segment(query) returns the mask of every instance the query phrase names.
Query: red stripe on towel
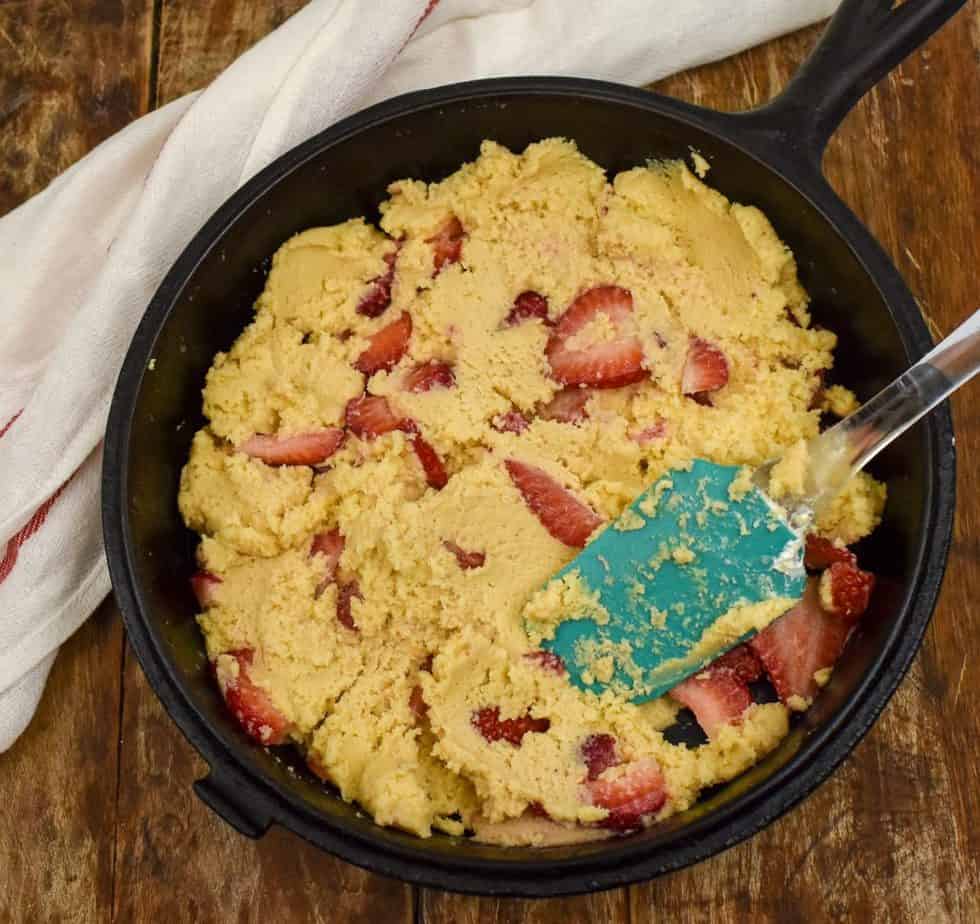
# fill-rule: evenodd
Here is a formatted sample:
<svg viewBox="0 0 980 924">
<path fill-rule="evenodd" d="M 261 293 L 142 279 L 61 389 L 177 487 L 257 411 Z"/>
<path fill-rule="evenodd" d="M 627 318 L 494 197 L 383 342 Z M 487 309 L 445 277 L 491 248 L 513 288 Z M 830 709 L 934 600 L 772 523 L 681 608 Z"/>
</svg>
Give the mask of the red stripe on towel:
<svg viewBox="0 0 980 924">
<path fill-rule="evenodd" d="M 0 584 L 8 577 L 16 563 L 20 549 L 41 527 L 45 521 L 51 509 L 64 489 L 63 485 L 46 501 L 40 506 L 33 516 L 23 528 L 9 540 L 4 557 L 0 563 Z"/>
</svg>

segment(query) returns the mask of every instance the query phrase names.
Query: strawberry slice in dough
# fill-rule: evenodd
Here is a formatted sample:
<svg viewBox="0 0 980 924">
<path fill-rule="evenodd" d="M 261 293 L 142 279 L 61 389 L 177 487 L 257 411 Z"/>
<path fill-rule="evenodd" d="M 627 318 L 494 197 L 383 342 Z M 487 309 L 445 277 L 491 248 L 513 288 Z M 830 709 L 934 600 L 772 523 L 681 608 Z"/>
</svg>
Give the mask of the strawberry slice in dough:
<svg viewBox="0 0 980 924">
<path fill-rule="evenodd" d="M 811 578 L 801 601 L 788 612 L 774 621 L 748 643 L 760 659 L 782 702 L 792 708 L 801 708 L 812 700 L 819 688 L 813 676 L 817 671 L 832 667 L 840 656 L 851 628 L 844 620 L 825 612 L 820 606 L 817 579 Z"/>
<path fill-rule="evenodd" d="M 202 570 L 195 573 L 190 580 L 192 590 L 202 610 L 206 609 L 215 602 L 218 586 L 223 583 L 221 578 L 209 571 Z"/>
<path fill-rule="evenodd" d="M 239 445 L 238 450 L 271 466 L 291 465 L 315 465 L 324 461 L 334 454 L 344 443 L 345 435 L 344 430 L 337 428 L 329 428 L 310 432 L 287 437 L 279 437 L 257 433 Z"/>
<path fill-rule="evenodd" d="M 319 533 L 314 536 L 310 552 L 310 556 L 320 556 L 323 561 L 323 576 L 316 590 L 316 596 L 321 595 L 324 589 L 335 580 L 340 558 L 345 546 L 345 540 L 339 529 L 336 528 L 328 532 Z"/>
<path fill-rule="evenodd" d="M 443 546 L 454 555 L 461 570 L 470 570 L 481 567 L 485 564 L 486 554 L 479 551 L 466 551 L 454 542 L 447 540 L 443 540 Z"/>
<path fill-rule="evenodd" d="M 359 600 L 363 600 L 357 580 L 340 584 L 337 595 L 336 612 L 338 621 L 347 628 L 353 631 L 359 631 L 353 618 L 352 609 L 352 602 L 355 598 Z"/>
<path fill-rule="evenodd" d="M 590 535 L 604 522 L 595 512 L 541 469 L 513 459 L 507 459 L 505 464 L 512 481 L 528 506 L 552 537 L 570 547 L 583 548 Z"/>
<path fill-rule="evenodd" d="M 670 695 L 692 711 L 699 724 L 709 738 L 715 738 L 720 729 L 729 724 L 738 724 L 745 710 L 752 704 L 751 695 L 745 683 L 732 671 L 725 668 L 710 667 L 701 673 L 687 678 L 670 691 Z"/>
<path fill-rule="evenodd" d="M 387 268 L 383 274 L 370 281 L 368 291 L 355 308 L 357 313 L 370 318 L 377 318 L 389 307 L 391 300 L 391 291 L 394 279 L 395 267 L 399 246 L 398 246 L 383 257 Z"/>
<path fill-rule="evenodd" d="M 437 490 L 441 490 L 448 482 L 448 474 L 440 456 L 437 452 L 418 432 L 417 427 L 413 421 L 408 421 L 403 428 L 410 434 L 410 442 L 425 474 L 427 484 Z"/>
<path fill-rule="evenodd" d="M 495 706 L 478 709 L 471 715 L 471 724 L 490 743 L 502 740 L 506 741 L 515 747 L 520 747 L 524 736 L 529 733 L 545 733 L 550 727 L 550 720 L 546 718 L 534 718 L 530 714 L 506 719 L 500 719 L 500 707 Z"/>
<path fill-rule="evenodd" d="M 612 735 L 604 733 L 590 734 L 581 745 L 581 754 L 587 768 L 587 780 L 596 781 L 604 771 L 620 763 L 617 753 L 616 740 Z"/>
<path fill-rule="evenodd" d="M 548 341 L 545 352 L 554 378 L 565 385 L 584 385 L 599 388 L 615 388 L 640 381 L 649 374 L 643 366 L 644 353 L 639 339 L 628 332 L 633 310 L 633 299 L 629 290 L 613 285 L 601 285 L 588 290 L 577 297 L 559 319 Z M 572 337 L 603 314 L 618 335 L 615 340 L 596 343 L 581 349 L 571 348 L 567 345 Z"/>
<path fill-rule="evenodd" d="M 366 375 L 371 375 L 379 371 L 388 371 L 396 365 L 406 352 L 412 332 L 412 320 L 408 312 L 403 312 L 399 318 L 370 336 L 368 345 L 354 363 L 356 369 Z"/>
<path fill-rule="evenodd" d="M 433 245 L 433 277 L 437 276 L 445 266 L 460 261 L 465 230 L 458 218 L 453 215 L 448 219 L 434 235 L 425 240 Z"/>
<path fill-rule="evenodd" d="M 527 430 L 530 425 L 529 420 L 519 411 L 515 409 L 499 415 L 494 418 L 491 423 L 491 427 L 498 432 L 508 432 L 519 434 Z"/>
<path fill-rule="evenodd" d="M 563 389 L 556 393 L 549 402 L 540 407 L 538 413 L 542 418 L 566 423 L 576 424 L 589 418 L 586 406 L 591 395 L 591 391 L 586 388 L 574 386 Z"/>
<path fill-rule="evenodd" d="M 363 395 L 348 402 L 345 413 L 346 426 L 359 438 L 369 440 L 396 430 L 404 430 L 409 421 L 394 412 L 385 397 Z"/>
<path fill-rule="evenodd" d="M 806 538 L 804 558 L 805 568 L 812 570 L 822 570 L 829 567 L 836 562 L 845 562 L 856 563 L 856 556 L 845 546 L 838 546 L 829 539 L 810 533 Z"/>
<path fill-rule="evenodd" d="M 709 664 L 710 669 L 725 669 L 731 672 L 743 683 L 750 683 L 759 679 L 764 671 L 762 663 L 750 646 L 746 643 L 736 646 Z"/>
<path fill-rule="evenodd" d="M 417 366 L 406 375 L 403 381 L 403 390 L 412 393 L 420 393 L 427 392 L 435 388 L 452 388 L 456 384 L 453 369 L 450 364 L 435 360 L 431 360 Z"/>
<path fill-rule="evenodd" d="M 715 345 L 701 338 L 691 338 L 682 374 L 681 390 L 683 394 L 702 404 L 708 405 L 712 404 L 710 394 L 725 386 L 729 379 L 729 365 L 725 354 Z"/>
<path fill-rule="evenodd" d="M 850 625 L 855 623 L 867 609 L 875 583 L 874 575 L 861 569 L 852 561 L 840 561 L 832 563 L 821 575 L 819 581 L 819 594 L 821 606 L 828 612 L 840 618 Z"/>
<path fill-rule="evenodd" d="M 602 827 L 619 832 L 627 832 L 642 828 L 644 818 L 658 811 L 668 799 L 663 776 L 657 763 L 651 759 L 640 759 L 627 766 L 623 772 L 610 778 L 601 777 L 584 784 L 591 804 L 607 809 L 610 813 L 598 824 Z"/>
<path fill-rule="evenodd" d="M 550 651 L 544 650 L 538 650 L 527 653 L 523 657 L 527 660 L 535 663 L 545 670 L 560 676 L 566 674 L 566 667 L 562 658 L 558 655 Z"/>
<path fill-rule="evenodd" d="M 220 691 L 229 709 L 248 735 L 263 745 L 278 745 L 284 742 L 292 725 L 276 707 L 266 692 L 252 681 L 250 674 L 254 653 L 252 649 L 244 648 L 219 655 L 215 662 L 215 669 Z"/>
<path fill-rule="evenodd" d="M 510 311 L 504 321 L 504 327 L 517 326 L 525 321 L 535 319 L 541 320 L 546 324 L 550 325 L 548 313 L 548 303 L 547 298 L 537 292 L 529 290 L 521 293 L 517 296 Z"/>
</svg>

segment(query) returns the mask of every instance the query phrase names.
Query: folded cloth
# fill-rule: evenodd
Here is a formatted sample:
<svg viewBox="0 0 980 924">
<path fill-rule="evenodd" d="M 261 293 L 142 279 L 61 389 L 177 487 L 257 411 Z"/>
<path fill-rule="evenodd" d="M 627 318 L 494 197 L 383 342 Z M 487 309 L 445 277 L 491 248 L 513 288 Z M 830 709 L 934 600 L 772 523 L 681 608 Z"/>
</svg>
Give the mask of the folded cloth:
<svg viewBox="0 0 980 924">
<path fill-rule="evenodd" d="M 95 149 L 41 193 L 0 220 L 0 286 L 5 334 L 0 346 L 0 589 L 0 752 L 10 747 L 35 711 L 58 646 L 83 622 L 110 589 L 98 514 L 101 444 L 112 390 L 129 340 L 161 277 L 210 214 L 244 181 L 292 146 L 365 105 L 407 91 L 481 77 L 536 73 L 588 76 L 638 85 L 731 53 L 830 15 L 838 0 L 392 0 L 366 4 L 355 0 L 313 0 L 206 87 L 141 118 Z"/>
</svg>

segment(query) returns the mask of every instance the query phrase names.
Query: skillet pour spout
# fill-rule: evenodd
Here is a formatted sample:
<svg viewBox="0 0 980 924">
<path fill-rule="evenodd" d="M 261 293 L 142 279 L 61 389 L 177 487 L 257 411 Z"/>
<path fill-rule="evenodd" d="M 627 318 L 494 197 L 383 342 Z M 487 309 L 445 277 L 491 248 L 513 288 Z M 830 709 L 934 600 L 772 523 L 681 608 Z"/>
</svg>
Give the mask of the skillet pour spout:
<svg viewBox="0 0 980 924">
<path fill-rule="evenodd" d="M 819 168 L 826 143 L 855 101 L 961 8 L 965 0 L 911 0 L 893 9 L 891 0 L 844 0 L 817 47 L 781 96 L 757 109 L 736 115 L 713 112 L 637 89 L 592 80 L 540 77 L 493 79 L 407 94 L 354 115 L 286 153 L 235 193 L 191 241 L 157 290 L 133 339 L 117 383 L 106 434 L 103 480 L 103 522 L 110 572 L 131 644 L 151 684 L 174 721 L 211 767 L 194 790 L 239 832 L 258 838 L 275 822 L 353 864 L 418 884 L 487 895 L 554 896 L 622 886 L 695 863 L 755 833 L 809 794 L 834 770 L 864 735 L 901 681 L 920 643 L 937 599 L 952 529 L 955 465 L 950 413 L 943 407 L 890 446 L 877 460 L 877 477 L 902 486 L 890 499 L 882 524 L 861 555 L 881 578 L 872 605 L 825 690 L 775 753 L 686 812 L 644 832 L 613 840 L 544 849 L 495 847 L 440 835 L 425 840 L 378 826 L 312 777 L 289 749 L 265 750 L 252 744 L 226 713 L 212 682 L 187 578 L 195 571 L 194 538 L 180 521 L 176 502 L 180 472 L 201 417 L 201 388 L 215 352 L 227 349 L 249 320 L 268 258 L 287 237 L 307 228 L 376 213 L 390 182 L 405 176 L 438 181 L 475 156 L 484 138 L 517 150 L 550 135 L 574 139 L 583 153 L 613 173 L 656 159 L 686 158 L 693 148 L 711 163 L 711 183 L 730 199 L 760 207 L 792 250 L 816 320 L 839 333 L 836 376 L 865 401 L 931 348 L 931 339 L 913 297 L 886 254 L 825 181 Z"/>
</svg>

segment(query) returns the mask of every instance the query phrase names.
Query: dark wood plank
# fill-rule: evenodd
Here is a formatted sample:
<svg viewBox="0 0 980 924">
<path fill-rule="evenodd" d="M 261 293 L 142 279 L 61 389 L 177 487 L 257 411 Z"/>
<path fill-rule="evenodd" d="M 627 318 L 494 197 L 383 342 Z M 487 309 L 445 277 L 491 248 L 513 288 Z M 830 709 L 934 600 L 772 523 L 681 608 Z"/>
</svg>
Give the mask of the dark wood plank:
<svg viewBox="0 0 980 924">
<path fill-rule="evenodd" d="M 600 924 L 627 924 L 629 912 L 626 889 L 619 889 L 595 895 L 589 895 L 563 899 L 537 900 L 497 899 L 456 895 L 430 890 L 422 890 L 421 921 L 425 924 Z"/>
<path fill-rule="evenodd" d="M 115 608 L 108 602 L 63 647 L 52 670 L 45 693 L 31 726 L 12 748 L 0 756 L 0 921 L 84 922 L 108 919 L 113 887 L 113 838 L 118 748 L 119 673 L 122 633 Z"/>
<path fill-rule="evenodd" d="M 287 832 L 275 828 L 256 843 L 243 838 L 199 802 L 190 788 L 193 781 L 206 773 L 206 767 L 164 712 L 131 653 L 127 651 L 124 679 L 123 746 L 119 800 L 117 891 L 113 920 L 132 923 L 164 920 L 261 922 L 270 921 L 337 922 L 371 920 L 395 923 L 412 921 L 414 898 L 410 887 L 365 872 L 326 855 Z M 160 105 L 201 86 L 303 3 L 207 2 L 203 0 L 166 0 L 161 8 L 157 100 Z"/>
<path fill-rule="evenodd" d="M 632 921 L 816 921 L 828 920 L 967 921 L 980 919 L 980 843 L 975 822 L 976 793 L 980 790 L 980 720 L 965 704 L 977 701 L 978 679 L 972 667 L 980 656 L 980 644 L 965 615 L 974 611 L 980 583 L 980 471 L 974 461 L 980 448 L 980 414 L 975 387 L 954 400 L 960 468 L 956 535 L 939 609 L 911 673 L 873 731 L 844 766 L 805 803 L 754 839 L 692 870 L 631 890 Z M 976 139 L 980 130 L 980 88 L 975 67 L 980 46 L 980 6 L 975 2 L 924 49 L 914 55 L 856 108 L 831 144 L 825 164 L 830 181 L 878 237 L 907 278 L 937 336 L 947 333 L 977 307 L 976 267 L 980 256 Z M 784 83 L 820 30 L 810 30 L 725 62 L 663 82 L 660 90 L 722 108 L 737 109 L 763 102 Z"/>
<path fill-rule="evenodd" d="M 0 921 L 107 921 L 112 900 L 122 630 L 115 609 L 106 603 L 63 648 L 54 665 L 37 716 L 20 740 L 0 760 Z M 43 188 L 53 177 L 146 109 L 152 0 L 80 0 L 71 4 L 33 0 L 0 4 L 0 216 Z"/>
<path fill-rule="evenodd" d="M 70 3 L 47 0 L 25 0 L 13 3 L 0 3 L 0 214 L 4 214 L 47 183 L 95 146 L 148 109 L 152 0 L 80 0 Z"/>
</svg>

